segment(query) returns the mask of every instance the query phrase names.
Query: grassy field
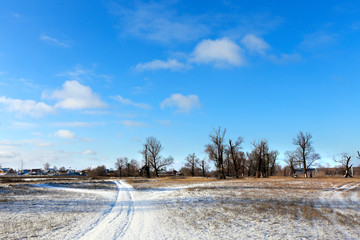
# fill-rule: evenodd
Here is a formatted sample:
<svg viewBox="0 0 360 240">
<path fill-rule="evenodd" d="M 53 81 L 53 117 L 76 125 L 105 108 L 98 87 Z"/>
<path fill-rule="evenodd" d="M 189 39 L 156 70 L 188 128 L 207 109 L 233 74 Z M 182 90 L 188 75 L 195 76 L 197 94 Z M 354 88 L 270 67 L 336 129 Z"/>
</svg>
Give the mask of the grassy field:
<svg viewBox="0 0 360 240">
<path fill-rule="evenodd" d="M 162 233 L 169 238 L 188 239 L 211 239 L 215 238 L 232 239 L 360 239 L 360 178 L 314 178 L 310 179 L 285 177 L 257 178 L 248 178 L 219 180 L 212 178 L 188 177 L 146 178 L 122 178 L 134 187 L 131 193 L 136 207 L 138 201 L 141 206 L 140 211 L 154 211 L 157 226 L 161 226 Z M 0 238 L 9 239 L 59 237 L 58 239 L 69 239 L 77 237 L 71 234 L 72 229 L 87 226 L 101 216 L 111 207 L 117 192 L 115 184 L 100 179 L 70 178 L 24 178 L 15 180 L 8 179 L 0 185 Z"/>
<path fill-rule="evenodd" d="M 249 178 L 225 180 L 221 180 L 202 178 L 167 178 L 144 180 L 129 179 L 128 182 L 138 189 L 180 189 L 177 191 L 173 191 L 166 197 L 170 200 L 166 202 L 164 224 L 170 224 L 173 229 L 179 225 L 191 232 L 203 231 L 208 233 L 208 237 L 223 237 L 223 233 L 231 237 L 266 238 L 281 238 L 344 239 L 358 239 L 360 235 L 359 229 L 360 221 L 360 178 L 310 178 L 312 179 L 282 177 L 260 178 Z"/>
</svg>

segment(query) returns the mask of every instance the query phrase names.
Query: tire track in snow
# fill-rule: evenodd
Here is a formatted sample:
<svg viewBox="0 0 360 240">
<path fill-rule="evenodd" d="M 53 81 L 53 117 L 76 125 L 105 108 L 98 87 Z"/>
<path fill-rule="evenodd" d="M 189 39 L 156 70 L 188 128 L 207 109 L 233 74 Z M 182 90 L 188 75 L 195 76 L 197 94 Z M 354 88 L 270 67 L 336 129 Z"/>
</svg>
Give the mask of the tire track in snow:
<svg viewBox="0 0 360 240">
<path fill-rule="evenodd" d="M 114 204 L 108 213 L 102 218 L 99 221 L 95 226 L 84 234 L 80 239 L 118 239 L 124 235 L 133 217 L 134 213 L 134 205 L 133 200 L 131 194 L 131 187 L 124 183 L 120 181 L 115 182 L 118 188 L 118 194 Z"/>
<path fill-rule="evenodd" d="M 342 195 L 348 191 L 358 188 L 360 184 L 352 182 L 350 183 L 344 184 L 339 187 L 333 188 L 325 191 L 320 195 L 320 199 L 325 206 L 327 205 L 330 208 L 335 212 L 339 212 L 347 216 L 347 208 L 358 209 L 359 204 L 358 200 L 355 195 L 351 195 L 350 197 L 346 197 Z M 328 219 L 333 225 L 333 227 L 337 229 L 342 235 L 346 239 L 352 239 L 351 235 L 350 235 L 345 227 L 337 223 L 336 219 L 333 218 L 328 212 L 324 214 L 327 215 Z M 349 205 L 349 199 L 352 202 Z M 357 194 L 356 192 L 353 194 Z"/>
</svg>

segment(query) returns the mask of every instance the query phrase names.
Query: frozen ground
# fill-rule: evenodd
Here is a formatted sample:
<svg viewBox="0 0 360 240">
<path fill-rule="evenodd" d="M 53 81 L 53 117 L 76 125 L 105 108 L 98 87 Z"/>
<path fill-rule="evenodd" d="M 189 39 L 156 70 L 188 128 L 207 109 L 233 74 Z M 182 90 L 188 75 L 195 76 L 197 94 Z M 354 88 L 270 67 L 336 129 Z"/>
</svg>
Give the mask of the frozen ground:
<svg viewBox="0 0 360 240">
<path fill-rule="evenodd" d="M 217 181 L 211 179 L 189 178 L 187 179 L 159 179 L 155 180 L 129 179 L 128 183 L 124 181 L 111 181 L 55 183 L 0 184 L 0 239 L 21 239 L 25 238 L 44 239 L 216 239 L 360 239 L 360 179 L 295 179 L 289 178 L 249 179 Z"/>
</svg>

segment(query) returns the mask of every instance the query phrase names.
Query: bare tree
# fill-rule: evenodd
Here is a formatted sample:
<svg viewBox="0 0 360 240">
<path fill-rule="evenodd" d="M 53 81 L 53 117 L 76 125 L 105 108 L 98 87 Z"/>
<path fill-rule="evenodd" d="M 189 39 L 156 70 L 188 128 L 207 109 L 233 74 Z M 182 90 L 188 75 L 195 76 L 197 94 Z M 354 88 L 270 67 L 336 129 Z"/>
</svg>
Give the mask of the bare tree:
<svg viewBox="0 0 360 240">
<path fill-rule="evenodd" d="M 159 140 L 158 140 L 154 137 L 148 137 L 146 140 L 146 145 L 145 143 L 146 149 L 146 153 L 144 153 L 146 156 L 150 165 L 154 170 L 157 177 L 159 177 L 159 171 L 163 168 L 172 164 L 173 164 L 174 160 L 171 156 L 164 158 L 163 159 L 160 153 L 163 148 Z"/>
<path fill-rule="evenodd" d="M 294 152 L 294 160 L 297 162 L 302 164 L 305 177 L 309 177 L 308 173 L 307 173 L 309 169 L 316 161 L 320 159 L 320 156 L 317 152 L 316 154 L 311 142 L 312 137 L 311 133 L 305 133 L 305 134 L 301 131 L 300 131 L 297 136 L 297 137 L 293 139 L 293 144 L 298 147 L 297 148 Z M 310 176 L 311 178 L 311 173 Z"/>
<path fill-rule="evenodd" d="M 224 179 L 226 178 L 225 174 L 224 163 L 224 153 L 225 149 L 224 140 L 226 132 L 226 128 L 222 131 L 220 126 L 217 130 L 213 128 L 213 132 L 209 135 L 211 142 L 211 143 L 206 145 L 205 147 L 205 151 L 208 155 L 210 160 L 214 161 L 217 172 L 219 178 Z"/>
<path fill-rule="evenodd" d="M 128 158 L 126 157 L 121 157 L 117 158 L 117 162 L 116 160 L 115 167 L 117 168 L 120 179 L 122 176 L 122 170 L 125 166 L 126 168 L 126 166 L 128 162 Z"/>
<path fill-rule="evenodd" d="M 297 167 L 298 163 L 293 159 L 295 159 L 294 152 L 290 151 L 286 151 L 288 152 L 285 152 L 285 154 L 287 157 L 288 158 L 284 161 L 288 164 L 289 170 L 289 175 L 294 176 L 296 172 L 295 167 Z"/>
<path fill-rule="evenodd" d="M 229 158 L 230 159 L 234 169 L 236 179 L 237 178 L 239 178 L 239 172 L 241 165 L 241 158 L 240 153 L 241 145 L 243 141 L 243 139 L 242 137 L 238 137 L 234 144 L 230 138 L 229 141 L 229 145 L 227 151 Z"/>
<path fill-rule="evenodd" d="M 127 174 L 128 178 L 130 176 L 136 176 L 136 175 L 138 171 L 139 165 L 138 167 L 138 162 L 134 159 L 133 159 L 128 163 L 127 164 Z"/>
<path fill-rule="evenodd" d="M 256 177 L 260 178 L 261 177 L 268 177 L 272 175 L 273 175 L 275 169 L 275 165 L 278 154 L 279 155 L 278 151 L 270 151 L 269 148 L 268 143 L 266 140 L 262 140 L 259 142 L 255 142 L 257 141 L 252 142 L 253 147 L 254 147 L 253 151 L 249 154 L 248 153 L 248 158 L 251 162 L 254 168 Z"/>
<path fill-rule="evenodd" d="M 44 170 L 49 170 L 50 166 L 50 164 L 49 163 L 45 163 L 44 166 Z"/>
<path fill-rule="evenodd" d="M 189 168 L 191 173 L 191 176 L 194 177 L 195 175 L 195 170 L 197 167 L 199 163 L 199 159 L 196 157 L 195 153 L 191 153 L 193 154 L 189 154 L 185 159 L 186 161 L 185 167 Z"/>
<path fill-rule="evenodd" d="M 280 153 L 276 150 L 272 151 L 271 150 L 269 154 L 268 152 L 267 159 L 267 171 L 268 171 L 267 175 L 269 176 L 273 176 L 275 173 L 276 164 L 276 160 L 279 154 Z"/>
<path fill-rule="evenodd" d="M 351 156 L 348 156 L 348 155 L 344 153 L 341 158 L 340 160 L 336 160 L 335 158 L 335 161 L 341 164 L 341 166 L 345 168 L 345 174 L 344 176 L 345 178 L 352 177 L 351 173 L 350 172 L 351 167 L 353 166 L 352 164 L 350 165 Z"/>
<path fill-rule="evenodd" d="M 256 176 L 256 169 L 257 171 L 256 165 L 257 159 L 255 151 L 253 151 L 249 153 L 249 152 L 246 153 L 247 157 L 246 164 L 245 164 L 247 169 L 247 173 L 248 177 L 252 176 Z"/>
<path fill-rule="evenodd" d="M 141 169 L 141 174 L 143 177 L 144 170 L 147 178 L 151 178 L 150 169 L 150 165 L 148 155 L 149 154 L 148 149 L 148 144 L 146 143 L 142 146 L 144 147 L 142 151 L 140 151 L 142 155 L 143 153 L 144 159 L 144 165 Z"/>
<path fill-rule="evenodd" d="M 206 177 L 206 172 L 207 172 L 209 167 L 208 166 L 206 159 L 202 159 L 200 162 L 200 166 L 202 175 L 204 177 Z"/>
<path fill-rule="evenodd" d="M 106 168 L 105 165 L 101 165 L 103 166 L 98 166 L 95 170 L 95 174 L 98 176 L 106 176 L 107 174 Z"/>
</svg>

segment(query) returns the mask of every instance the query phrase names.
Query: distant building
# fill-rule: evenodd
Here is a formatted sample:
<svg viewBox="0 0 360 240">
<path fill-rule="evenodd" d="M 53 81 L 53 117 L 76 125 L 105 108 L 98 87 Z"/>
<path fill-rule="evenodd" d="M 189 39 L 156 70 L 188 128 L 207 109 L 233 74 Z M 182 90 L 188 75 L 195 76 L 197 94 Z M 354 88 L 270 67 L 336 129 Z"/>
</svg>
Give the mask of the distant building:
<svg viewBox="0 0 360 240">
<path fill-rule="evenodd" d="M 313 168 L 308 168 L 307 171 L 308 176 L 312 177 L 312 176 L 316 174 L 317 176 L 318 174 L 318 173 L 317 169 Z M 304 175 L 304 169 L 295 169 L 295 176 L 302 175 Z"/>
</svg>

